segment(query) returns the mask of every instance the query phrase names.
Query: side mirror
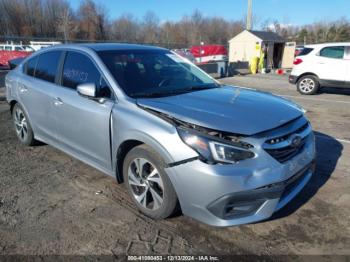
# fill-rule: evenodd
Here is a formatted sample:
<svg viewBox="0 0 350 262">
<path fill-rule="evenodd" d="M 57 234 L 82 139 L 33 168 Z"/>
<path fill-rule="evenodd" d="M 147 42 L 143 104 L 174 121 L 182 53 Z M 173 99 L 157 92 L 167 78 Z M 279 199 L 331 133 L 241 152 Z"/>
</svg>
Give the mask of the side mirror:
<svg viewBox="0 0 350 262">
<path fill-rule="evenodd" d="M 79 95 L 84 96 L 90 98 L 96 98 L 96 87 L 95 83 L 82 83 L 84 84 L 79 84 L 77 87 L 77 91 Z"/>
</svg>

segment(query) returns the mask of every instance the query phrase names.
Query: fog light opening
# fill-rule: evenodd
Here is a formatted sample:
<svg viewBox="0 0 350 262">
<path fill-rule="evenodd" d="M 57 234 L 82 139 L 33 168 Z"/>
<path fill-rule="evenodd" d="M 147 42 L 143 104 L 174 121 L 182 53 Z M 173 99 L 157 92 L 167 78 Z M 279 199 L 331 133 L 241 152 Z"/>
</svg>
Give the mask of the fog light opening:
<svg viewBox="0 0 350 262">
<path fill-rule="evenodd" d="M 265 201 L 266 200 L 260 199 L 262 200 L 257 200 L 250 202 L 244 202 L 238 203 L 240 202 L 233 203 L 229 203 L 226 205 L 224 215 L 226 219 L 229 218 L 234 218 L 252 215 L 258 210 Z"/>
</svg>

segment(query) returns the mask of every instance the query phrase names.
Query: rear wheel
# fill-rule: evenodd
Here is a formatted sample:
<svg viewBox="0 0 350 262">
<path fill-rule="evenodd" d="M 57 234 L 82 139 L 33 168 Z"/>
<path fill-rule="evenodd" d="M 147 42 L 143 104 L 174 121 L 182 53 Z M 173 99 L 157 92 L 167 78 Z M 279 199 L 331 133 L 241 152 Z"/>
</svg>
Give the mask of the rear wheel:
<svg viewBox="0 0 350 262">
<path fill-rule="evenodd" d="M 12 110 L 12 116 L 14 124 L 15 131 L 17 136 L 21 143 L 25 145 L 30 146 L 34 145 L 36 142 L 33 131 L 29 122 L 29 120 L 22 107 L 17 103 L 18 104 L 15 104 Z"/>
<path fill-rule="evenodd" d="M 178 204 L 178 200 L 174 189 L 164 169 L 165 164 L 161 158 L 153 149 L 146 145 L 141 145 L 134 148 L 126 155 L 123 166 L 123 172 L 124 180 L 130 195 L 134 202 L 141 212 L 150 217 L 156 219 L 162 219 L 170 216 L 177 210 Z"/>
<path fill-rule="evenodd" d="M 297 83 L 297 89 L 301 94 L 308 95 L 312 95 L 317 93 L 319 89 L 320 84 L 319 83 L 317 77 L 316 77 L 312 75 L 307 75 L 300 78 Z"/>
</svg>

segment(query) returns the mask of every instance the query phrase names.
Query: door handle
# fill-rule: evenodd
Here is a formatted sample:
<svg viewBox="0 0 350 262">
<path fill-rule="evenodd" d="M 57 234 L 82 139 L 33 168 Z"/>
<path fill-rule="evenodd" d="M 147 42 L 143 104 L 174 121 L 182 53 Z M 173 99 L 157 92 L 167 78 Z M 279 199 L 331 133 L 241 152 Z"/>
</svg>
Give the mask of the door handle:
<svg viewBox="0 0 350 262">
<path fill-rule="evenodd" d="M 28 88 L 22 85 L 19 87 L 19 91 L 22 93 L 29 91 L 28 90 Z"/>
<path fill-rule="evenodd" d="M 318 64 L 326 64 L 323 62 L 318 62 Z"/>
<path fill-rule="evenodd" d="M 57 106 L 64 104 L 63 103 L 62 99 L 58 97 L 57 96 L 54 100 L 54 105 Z"/>
</svg>

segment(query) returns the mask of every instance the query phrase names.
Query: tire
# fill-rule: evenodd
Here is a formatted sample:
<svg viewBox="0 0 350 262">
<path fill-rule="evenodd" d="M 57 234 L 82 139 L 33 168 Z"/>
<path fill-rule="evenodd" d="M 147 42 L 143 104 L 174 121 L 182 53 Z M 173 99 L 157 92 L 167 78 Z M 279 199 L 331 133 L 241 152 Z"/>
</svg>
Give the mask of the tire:
<svg viewBox="0 0 350 262">
<path fill-rule="evenodd" d="M 307 75 L 300 78 L 297 83 L 297 88 L 298 92 L 304 95 L 313 95 L 317 93 L 319 89 L 320 85 L 318 80 L 316 76 L 311 75 Z"/>
<path fill-rule="evenodd" d="M 162 159 L 153 149 L 146 145 L 142 145 L 135 147 L 128 152 L 123 163 L 123 175 L 126 187 L 133 201 L 140 211 L 145 214 L 145 215 L 154 219 L 163 219 L 169 217 L 177 211 L 179 207 L 177 195 L 164 169 L 165 165 L 164 161 Z M 141 168 L 141 176 L 139 171 Z"/>
<path fill-rule="evenodd" d="M 34 134 L 31 126 L 28 117 L 20 104 L 16 103 L 18 104 L 15 104 L 12 110 L 12 116 L 15 132 L 17 136 L 17 137 L 21 143 L 27 146 L 31 146 L 35 145 L 37 141 L 34 138 Z"/>
</svg>

